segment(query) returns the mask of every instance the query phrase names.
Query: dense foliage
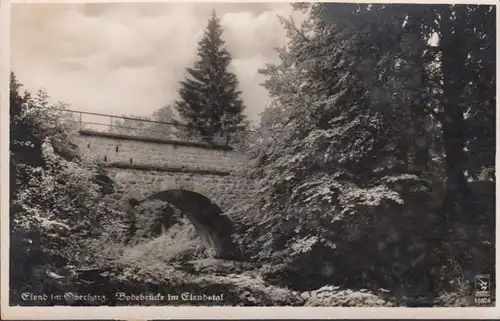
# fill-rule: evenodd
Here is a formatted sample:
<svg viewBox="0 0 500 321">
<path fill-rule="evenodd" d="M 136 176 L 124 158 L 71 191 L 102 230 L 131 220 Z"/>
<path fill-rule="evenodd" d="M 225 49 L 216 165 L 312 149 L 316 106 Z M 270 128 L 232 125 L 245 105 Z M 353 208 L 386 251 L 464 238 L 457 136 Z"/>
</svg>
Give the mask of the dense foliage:
<svg viewBox="0 0 500 321">
<path fill-rule="evenodd" d="M 48 96 L 41 90 L 33 99 L 29 93 L 21 94 L 19 90 L 21 86 L 12 73 L 11 80 L 11 187 L 10 220 L 11 224 L 10 255 L 10 279 L 11 299 L 19 300 L 18 295 L 24 291 L 35 293 L 47 292 L 46 283 L 46 270 L 70 264 L 86 265 L 94 249 L 85 244 L 102 233 L 105 227 L 112 225 L 118 230 L 116 219 L 120 214 L 110 209 L 96 178 L 100 173 L 99 165 L 91 160 L 79 160 L 70 138 L 74 132 L 71 120 L 64 111 L 65 105 L 53 105 L 48 102 Z"/>
<path fill-rule="evenodd" d="M 264 85 L 272 97 L 272 105 L 263 115 L 261 130 L 266 133 L 263 140 L 253 148 L 255 178 L 260 180 L 262 188 L 255 209 L 259 214 L 247 237 L 258 259 L 285 262 L 299 274 L 309 273 L 310 277 L 303 286 L 316 286 L 314 279 L 346 283 L 357 286 L 398 288 L 402 291 L 435 294 L 450 288 L 450 282 L 460 276 L 473 283 L 473 275 L 494 271 L 494 185 L 491 181 L 474 182 L 485 168 L 493 168 L 495 109 L 494 72 L 479 80 L 478 71 L 494 64 L 494 8 L 486 6 L 421 5 L 301 4 L 296 8 L 308 11 L 309 18 L 299 27 L 291 20 L 283 20 L 290 40 L 287 46 L 279 50 L 280 62 L 261 71 L 268 77 Z M 470 153 L 471 149 L 486 151 L 483 156 Z M 480 198 L 476 192 L 479 185 L 486 196 Z M 486 264 L 479 268 L 477 261 Z"/>
<path fill-rule="evenodd" d="M 199 60 L 195 63 L 193 68 L 187 68 L 188 76 L 182 83 L 179 91 L 180 99 L 174 104 L 183 122 L 189 126 L 188 131 L 189 136 L 195 136 L 211 141 L 222 139 L 222 143 L 229 144 L 234 136 L 246 128 L 247 124 L 243 111 L 245 106 L 241 97 L 241 92 L 238 88 L 238 81 L 236 75 L 229 70 L 232 57 L 225 47 L 222 37 L 222 28 L 218 17 L 213 13 L 203 37 L 198 43 L 198 52 Z"/>
</svg>

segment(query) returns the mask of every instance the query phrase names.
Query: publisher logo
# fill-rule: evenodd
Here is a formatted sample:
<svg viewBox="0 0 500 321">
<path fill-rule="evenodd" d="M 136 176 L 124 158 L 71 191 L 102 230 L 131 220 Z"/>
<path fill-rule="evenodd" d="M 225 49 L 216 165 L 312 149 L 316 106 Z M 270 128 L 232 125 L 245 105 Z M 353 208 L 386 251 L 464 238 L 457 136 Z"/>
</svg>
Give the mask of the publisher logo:
<svg viewBox="0 0 500 321">
<path fill-rule="evenodd" d="M 490 293 L 491 286 L 490 275 L 476 275 L 475 280 L 475 290 L 474 295 L 475 303 L 478 304 L 488 304 L 492 303 L 490 298 L 491 292 Z"/>
</svg>

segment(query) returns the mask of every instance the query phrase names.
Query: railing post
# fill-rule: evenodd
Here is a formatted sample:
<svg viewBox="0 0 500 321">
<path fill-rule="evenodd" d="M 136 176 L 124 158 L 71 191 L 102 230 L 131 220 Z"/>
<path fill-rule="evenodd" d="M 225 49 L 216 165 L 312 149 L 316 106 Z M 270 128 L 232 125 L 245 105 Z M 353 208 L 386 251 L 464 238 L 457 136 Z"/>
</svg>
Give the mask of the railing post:
<svg viewBox="0 0 500 321">
<path fill-rule="evenodd" d="M 113 116 L 110 116 L 110 131 L 112 134 L 113 130 L 113 120 L 114 120 Z"/>
<path fill-rule="evenodd" d="M 82 114 L 83 113 L 79 112 L 79 130 L 82 130 Z"/>
</svg>

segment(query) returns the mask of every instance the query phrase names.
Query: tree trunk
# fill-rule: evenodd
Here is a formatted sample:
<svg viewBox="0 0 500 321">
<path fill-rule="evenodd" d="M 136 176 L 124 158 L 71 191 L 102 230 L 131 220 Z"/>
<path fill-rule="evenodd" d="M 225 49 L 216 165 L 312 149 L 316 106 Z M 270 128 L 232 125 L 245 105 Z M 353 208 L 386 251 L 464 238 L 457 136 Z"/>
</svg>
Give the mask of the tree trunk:
<svg viewBox="0 0 500 321">
<path fill-rule="evenodd" d="M 430 147 L 427 138 L 426 128 L 425 124 L 426 120 L 426 113 L 424 106 L 428 100 L 424 97 L 426 76 L 425 71 L 425 66 L 422 57 L 425 44 L 422 34 L 422 13 L 416 12 L 408 16 L 407 30 L 412 38 L 413 42 L 410 49 L 409 55 L 410 65 L 412 66 L 411 70 L 416 77 L 415 81 L 410 89 L 411 95 L 410 97 L 411 101 L 410 111 L 414 137 L 412 141 L 412 153 L 414 156 L 413 164 L 417 172 L 423 173 L 428 171 L 430 158 L 429 151 Z"/>
<path fill-rule="evenodd" d="M 463 71 L 467 57 L 466 39 L 464 34 L 467 14 L 465 5 L 457 5 L 452 8 L 450 5 L 443 5 L 441 12 L 440 31 L 440 45 L 442 52 L 441 67 L 443 79 L 443 87 L 442 104 L 443 108 L 442 123 L 443 140 L 445 156 L 445 169 L 446 173 L 445 184 L 445 195 L 443 204 L 447 220 L 460 218 L 468 192 L 467 183 L 464 175 L 465 165 L 465 154 L 464 150 L 465 144 L 464 100 L 463 96 L 465 88 L 465 76 Z M 455 16 L 451 17 L 454 10 Z"/>
</svg>

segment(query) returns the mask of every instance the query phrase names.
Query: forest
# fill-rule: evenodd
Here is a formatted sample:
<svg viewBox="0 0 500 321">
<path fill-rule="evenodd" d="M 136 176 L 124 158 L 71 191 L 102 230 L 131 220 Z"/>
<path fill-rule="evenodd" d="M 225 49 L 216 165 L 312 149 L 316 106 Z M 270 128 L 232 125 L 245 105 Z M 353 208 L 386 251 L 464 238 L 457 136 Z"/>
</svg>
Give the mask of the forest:
<svg viewBox="0 0 500 321">
<path fill-rule="evenodd" d="M 194 138 L 233 146 L 248 158 L 248 165 L 241 173 L 260 186 L 246 203 L 235 202 L 226 212 L 236 226 L 234 238 L 245 257 L 239 261 L 222 260 L 200 241 L 194 228 L 179 210 L 168 204 L 150 203 L 131 212 L 126 201 L 107 191 L 100 178 L 107 173 L 98 160 L 81 158 L 72 138 L 78 133 L 64 103 L 52 104 L 46 91 L 28 92 L 11 72 L 10 97 L 10 305 L 167 305 L 292 306 L 478 306 L 474 296 L 476 275 L 489 275 L 495 289 L 496 8 L 490 5 L 414 4 L 293 3 L 294 10 L 301 10 L 308 16 L 300 25 L 290 18 L 280 17 L 288 38 L 287 46 L 276 50 L 280 62 L 255 70 L 267 78 L 263 84 L 272 100 L 257 124 L 250 124 L 244 115 L 245 108 L 237 77 L 228 70 L 232 56 L 225 48 L 219 18 L 213 13 L 198 49 L 199 60 L 186 71 L 186 79 L 180 82 L 179 100 L 144 118 L 184 125 L 175 132 L 156 128 L 164 137 Z M 206 296 L 223 294 L 223 300 L 193 301 L 171 300 L 119 300 L 116 295 L 178 294 L 188 292 Z M 95 298 L 23 301 L 21 293 L 94 293 Z M 486 306 L 495 305 L 494 290 L 491 297 Z M 135 124 L 116 122 L 126 128 Z"/>
</svg>

